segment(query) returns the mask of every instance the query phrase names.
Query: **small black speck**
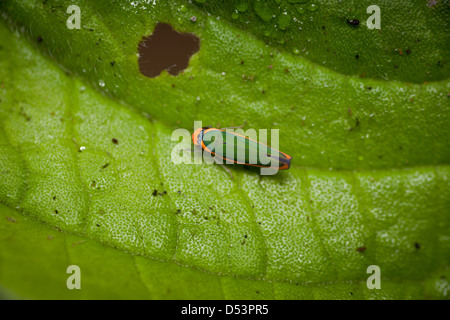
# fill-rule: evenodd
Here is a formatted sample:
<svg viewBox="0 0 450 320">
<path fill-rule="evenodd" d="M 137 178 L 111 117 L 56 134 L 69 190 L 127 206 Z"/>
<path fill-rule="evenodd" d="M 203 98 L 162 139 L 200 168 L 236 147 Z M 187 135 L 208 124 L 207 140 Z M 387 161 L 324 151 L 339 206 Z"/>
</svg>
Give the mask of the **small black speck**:
<svg viewBox="0 0 450 320">
<path fill-rule="evenodd" d="M 113 66 L 115 65 L 115 61 L 111 61 L 110 63 L 112 67 Z"/>
<path fill-rule="evenodd" d="M 368 88 L 367 86 L 367 90 L 371 90 L 373 88 L 369 86 Z"/>
<path fill-rule="evenodd" d="M 40 36 L 39 35 L 37 39 L 38 43 L 41 43 L 43 40 L 44 39 Z"/>
<path fill-rule="evenodd" d="M 158 192 L 156 189 L 155 189 L 152 194 L 153 196 L 157 196 Z"/>
<path fill-rule="evenodd" d="M 416 249 L 420 249 L 421 248 L 420 244 L 416 242 L 414 245 Z"/>
<path fill-rule="evenodd" d="M 180 214 L 182 212 L 180 211 L 182 210 L 178 209 L 175 214 Z"/>
<path fill-rule="evenodd" d="M 411 49 L 407 48 L 409 49 L 406 49 L 405 53 L 406 51 L 406 54 L 410 54 L 411 53 Z"/>
<path fill-rule="evenodd" d="M 356 54 L 355 57 L 357 59 L 359 59 L 359 54 Z"/>
<path fill-rule="evenodd" d="M 119 144 L 119 141 L 115 138 L 114 139 L 113 137 L 112 142 L 117 145 Z"/>
<path fill-rule="evenodd" d="M 103 168 L 101 169 L 104 169 L 108 167 L 109 165 L 109 163 L 107 163 L 101 167 Z"/>
<path fill-rule="evenodd" d="M 259 291 L 256 291 L 257 294 L 259 294 Z"/>
<path fill-rule="evenodd" d="M 54 195 L 53 200 L 56 200 L 56 196 L 55 197 Z"/>
<path fill-rule="evenodd" d="M 398 69 L 398 65 L 394 65 L 394 68 L 397 69 Z"/>
<path fill-rule="evenodd" d="M 54 214 L 58 214 L 58 210 L 53 211 L 56 213 Z"/>
<path fill-rule="evenodd" d="M 347 23 L 350 25 L 355 26 L 359 26 L 359 20 L 355 19 L 347 19 Z"/>
<path fill-rule="evenodd" d="M 245 233 L 244 238 L 247 238 L 247 235 Z"/>
<path fill-rule="evenodd" d="M 244 61 L 242 59 L 240 63 L 241 63 L 242 66 L 244 63 Z"/>
<path fill-rule="evenodd" d="M 366 247 L 360 247 L 355 250 L 358 252 L 364 252 L 366 249 Z"/>
<path fill-rule="evenodd" d="M 97 227 L 100 227 L 100 224 L 96 224 Z"/>
</svg>

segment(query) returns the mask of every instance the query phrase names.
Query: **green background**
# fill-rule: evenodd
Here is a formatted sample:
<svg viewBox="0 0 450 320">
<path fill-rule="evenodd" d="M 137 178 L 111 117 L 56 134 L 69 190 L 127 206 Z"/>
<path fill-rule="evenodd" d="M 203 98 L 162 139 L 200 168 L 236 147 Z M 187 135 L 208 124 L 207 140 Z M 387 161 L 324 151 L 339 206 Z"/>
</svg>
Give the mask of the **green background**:
<svg viewBox="0 0 450 320">
<path fill-rule="evenodd" d="M 0 1 L 0 199 L 0 283 L 4 297 L 43 299 L 318 299 L 448 299 L 450 247 L 449 153 L 448 2 L 415 1 L 404 7 L 389 1 L 380 1 L 382 31 L 365 27 L 369 2 L 235 1 L 178 2 L 52 1 Z M 247 121 L 247 129 L 279 128 L 280 149 L 293 157 L 291 168 L 274 176 L 262 176 L 241 166 L 230 166 L 234 180 L 219 165 L 176 165 L 171 162 L 172 131 L 177 128 L 191 129 L 195 119 L 209 125 L 234 126 Z M 137 48 L 141 38 L 150 34 L 158 22 L 170 23 L 177 30 L 196 34 L 201 40 L 200 51 L 191 58 L 188 68 L 175 77 L 164 72 L 154 79 L 139 74 Z M 67 268 L 72 263 L 81 267 L 81 290 L 67 290 Z M 68 29 L 66 8 L 73 3 L 81 8 L 81 30 Z M 370 264 L 381 268 L 381 290 L 369 290 L 366 284 Z M 359 27 L 348 24 L 347 19 L 359 19 Z"/>
</svg>

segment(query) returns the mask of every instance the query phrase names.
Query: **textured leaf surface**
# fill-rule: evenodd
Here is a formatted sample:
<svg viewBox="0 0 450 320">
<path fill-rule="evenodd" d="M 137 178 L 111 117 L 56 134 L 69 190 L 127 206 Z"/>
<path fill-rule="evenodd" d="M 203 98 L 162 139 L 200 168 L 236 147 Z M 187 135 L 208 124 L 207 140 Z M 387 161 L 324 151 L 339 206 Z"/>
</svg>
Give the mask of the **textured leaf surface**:
<svg viewBox="0 0 450 320">
<path fill-rule="evenodd" d="M 84 19 L 82 30 L 68 30 L 65 25 L 67 1 L 26 2 L 0 4 L 10 24 L 24 25 L 22 32 L 54 58 L 45 58 L 22 37 L 0 26 L 0 203 L 0 285 L 25 298 L 270 298 L 287 299 L 310 298 L 445 298 L 448 290 L 449 238 L 449 158 L 448 81 L 420 85 L 344 76 L 317 66 L 300 57 L 277 51 L 238 29 L 189 7 L 178 12 L 179 4 L 148 6 L 113 6 L 99 1 L 81 5 Z M 195 120 L 226 125 L 240 124 L 245 118 L 254 128 L 280 128 L 281 148 L 295 158 L 291 170 L 263 178 L 254 171 L 233 167 L 233 181 L 221 167 L 205 165 L 174 165 L 169 159 L 175 143 L 169 139 L 174 126 L 190 128 Z M 157 21 L 170 21 L 180 30 L 192 32 L 201 37 L 201 50 L 192 58 L 188 70 L 176 77 L 165 74 L 151 80 L 139 74 L 136 52 L 141 37 L 150 34 Z M 82 291 L 66 290 L 66 269 L 69 264 L 78 264 L 82 271 Z M 382 290 L 367 290 L 367 265 L 379 265 L 382 271 Z M 55 61 L 79 76 L 63 72 Z M 156 120 L 151 121 L 138 110 L 144 111 Z M 194 14 L 199 17 L 194 24 L 189 18 Z M 102 96 L 91 84 L 109 95 Z M 133 106 L 132 110 L 117 101 Z"/>
</svg>

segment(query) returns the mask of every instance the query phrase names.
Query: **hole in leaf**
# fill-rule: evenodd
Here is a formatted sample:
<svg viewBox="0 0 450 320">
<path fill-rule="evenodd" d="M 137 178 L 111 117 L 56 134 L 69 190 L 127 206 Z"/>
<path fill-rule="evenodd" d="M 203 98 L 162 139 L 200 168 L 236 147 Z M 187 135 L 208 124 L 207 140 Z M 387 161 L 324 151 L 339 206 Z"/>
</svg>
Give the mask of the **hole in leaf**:
<svg viewBox="0 0 450 320">
<path fill-rule="evenodd" d="M 187 68 L 190 57 L 198 51 L 200 47 L 200 39 L 192 33 L 181 33 L 174 30 L 169 24 L 158 23 L 152 35 L 143 38 L 138 47 L 139 55 L 139 60 L 138 60 L 140 71 L 143 75 L 150 77 L 158 77 L 163 70 L 167 70 L 172 75 L 176 75 L 183 70 Z"/>
</svg>

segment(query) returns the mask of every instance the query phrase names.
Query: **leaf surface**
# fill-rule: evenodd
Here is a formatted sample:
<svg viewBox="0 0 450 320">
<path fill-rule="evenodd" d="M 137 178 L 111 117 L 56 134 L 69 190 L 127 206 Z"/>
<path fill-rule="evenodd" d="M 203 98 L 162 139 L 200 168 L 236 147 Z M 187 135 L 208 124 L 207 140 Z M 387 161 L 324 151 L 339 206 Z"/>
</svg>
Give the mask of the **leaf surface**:
<svg viewBox="0 0 450 320">
<path fill-rule="evenodd" d="M 19 32 L 10 32 L 3 23 L 0 28 L 0 176 L 0 285 L 24 298 L 206 298 L 220 299 L 383 298 L 446 298 L 448 289 L 449 239 L 449 145 L 448 80 L 419 84 L 346 76 L 265 44 L 252 34 L 188 6 L 178 11 L 180 4 L 136 5 L 112 5 L 102 1 L 77 3 L 82 9 L 82 30 L 68 30 L 66 25 L 68 1 L 24 2 L 4 2 L 0 6 L 8 25 L 19 27 Z M 293 156 L 292 169 L 273 176 L 260 176 L 257 171 L 231 166 L 233 180 L 219 165 L 176 165 L 171 162 L 171 149 L 178 143 L 170 140 L 175 127 L 191 128 L 195 119 L 206 124 L 238 125 L 247 120 L 249 128 L 280 128 L 280 149 Z M 201 38 L 201 50 L 191 58 L 188 69 L 176 77 L 163 72 L 158 78 L 147 78 L 139 73 L 136 52 L 141 37 L 149 35 L 158 21 L 171 22 L 177 30 L 194 33 Z M 66 289 L 67 265 L 78 264 L 82 271 L 82 291 Z M 379 265 L 382 272 L 382 290 L 367 290 L 367 266 Z"/>
</svg>

